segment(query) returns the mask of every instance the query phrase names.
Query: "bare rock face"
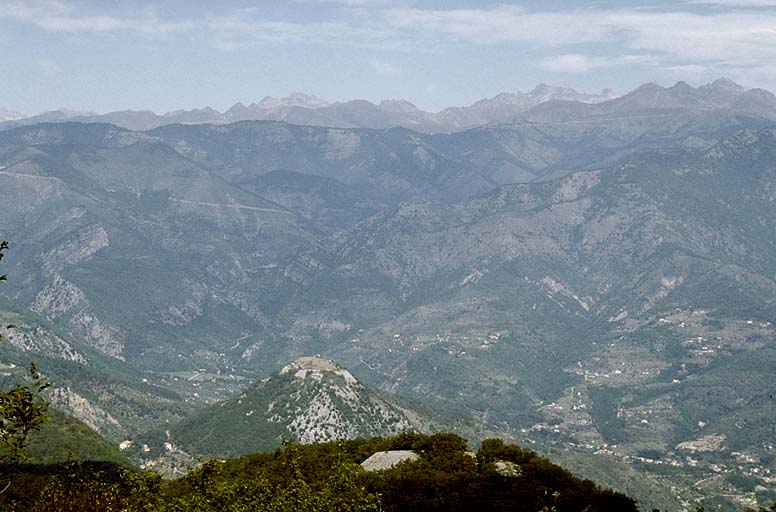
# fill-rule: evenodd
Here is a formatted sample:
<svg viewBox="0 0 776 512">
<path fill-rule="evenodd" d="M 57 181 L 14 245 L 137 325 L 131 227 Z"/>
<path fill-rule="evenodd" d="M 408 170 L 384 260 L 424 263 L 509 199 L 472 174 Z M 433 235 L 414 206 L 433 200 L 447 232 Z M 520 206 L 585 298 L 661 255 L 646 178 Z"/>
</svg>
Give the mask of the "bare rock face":
<svg viewBox="0 0 776 512">
<path fill-rule="evenodd" d="M 52 320 L 60 320 L 68 325 L 72 331 L 103 354 L 119 359 L 123 359 L 122 354 L 124 347 L 123 335 L 119 329 L 107 323 L 95 314 L 88 298 L 81 288 L 64 277 L 71 266 L 90 261 L 98 252 L 110 246 L 108 233 L 102 223 L 94 223 L 76 232 L 44 253 L 39 258 L 47 285 L 37 293 L 30 309 Z"/>
<path fill-rule="evenodd" d="M 512 477 L 514 478 L 519 477 L 523 474 L 522 469 L 519 465 L 512 462 L 508 461 L 499 460 L 494 463 L 495 470 L 501 475 L 507 477 Z"/>
<path fill-rule="evenodd" d="M 413 461 L 419 459 L 419 457 L 413 450 L 393 450 L 389 451 L 383 451 L 375 453 L 360 464 L 367 471 L 379 471 L 389 469 L 397 465 L 402 462 L 409 461 Z"/>
<path fill-rule="evenodd" d="M 296 359 L 268 378 L 255 384 L 236 398 L 212 405 L 194 420 L 187 420 L 170 429 L 171 440 L 187 452 L 218 456 L 236 455 L 276 446 L 282 438 L 292 439 L 305 444 L 361 437 L 388 436 L 410 431 L 429 432 L 435 429 L 434 421 L 384 395 L 375 392 L 360 382 L 347 370 L 328 359 L 315 356 L 304 356 Z M 220 436 L 210 436 L 217 431 Z"/>
<path fill-rule="evenodd" d="M 92 403 L 68 387 L 63 388 L 55 388 L 50 391 L 49 396 L 52 405 L 65 412 L 79 419 L 98 432 L 104 434 L 120 425 L 117 419 L 100 407 Z"/>
<path fill-rule="evenodd" d="M 414 416 L 402 408 L 375 394 L 358 381 L 349 371 L 340 367 L 330 360 L 318 357 L 301 357 L 280 370 L 278 378 L 294 377 L 289 395 L 279 397 L 271 401 L 266 411 L 269 421 L 284 425 L 299 442 L 306 443 L 322 442 L 337 439 L 376 435 L 391 435 L 407 431 L 418 430 L 425 426 L 416 422 Z"/>
<path fill-rule="evenodd" d="M 56 357 L 65 361 L 73 362 L 84 366 L 89 364 L 88 360 L 77 348 L 54 333 L 39 326 L 23 325 L 14 325 L 14 328 L 0 327 L 0 332 L 3 338 L 11 345 L 25 352 L 40 353 L 45 353 L 51 356 Z"/>
<path fill-rule="evenodd" d="M 309 371 L 321 373 L 321 372 L 326 371 L 335 372 L 341 369 L 331 360 L 315 356 L 303 356 L 295 360 L 291 363 L 280 370 L 280 374 L 285 374 L 294 371 L 300 371 L 305 372 Z"/>
<path fill-rule="evenodd" d="M 66 280 L 57 272 L 51 276 L 51 282 L 42 290 L 37 295 L 30 309 L 52 320 L 63 320 L 73 333 L 79 335 L 89 344 L 102 353 L 121 360 L 124 347 L 123 335 L 118 329 L 104 322 L 91 311 L 91 305 L 82 290 L 72 283 Z"/>
</svg>

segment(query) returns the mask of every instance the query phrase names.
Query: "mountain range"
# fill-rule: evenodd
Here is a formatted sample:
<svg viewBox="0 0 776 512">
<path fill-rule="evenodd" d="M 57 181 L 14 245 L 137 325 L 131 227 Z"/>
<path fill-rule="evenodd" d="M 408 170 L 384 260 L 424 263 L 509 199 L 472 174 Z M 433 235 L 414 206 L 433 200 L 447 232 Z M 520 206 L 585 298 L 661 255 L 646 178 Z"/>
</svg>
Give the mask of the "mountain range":
<svg viewBox="0 0 776 512">
<path fill-rule="evenodd" d="M 255 393 L 292 375 L 270 376 L 299 357 L 314 354 L 337 361 L 364 385 L 472 416 L 488 428 L 550 450 L 610 460 L 609 475 L 623 463 L 651 479 L 668 480 L 685 503 L 706 495 L 707 505 L 760 502 L 774 497 L 774 348 L 776 128 L 772 94 L 720 80 L 703 87 L 646 85 L 624 96 L 597 103 L 548 100 L 500 123 L 432 135 L 399 126 L 380 128 L 304 126 L 269 120 L 216 124 L 170 124 L 141 132 L 94 122 L 46 122 L 0 130 L 0 233 L 12 243 L 4 263 L 4 310 L 19 327 L 0 352 L 3 363 L 20 365 L 33 356 L 69 398 L 58 403 L 116 442 L 154 430 L 156 436 L 198 414 L 217 425 L 216 403 L 231 403 L 244 421 L 249 403 L 267 410 Z M 410 106 L 392 103 L 383 107 L 403 114 Z"/>
<path fill-rule="evenodd" d="M 63 110 L 52 111 L 29 117 L 13 112 L 0 110 L 0 129 L 43 122 L 75 121 L 84 122 L 104 122 L 134 130 L 146 130 L 169 124 L 222 124 L 248 120 L 269 120 L 282 121 L 294 124 L 351 128 L 384 128 L 394 126 L 402 126 L 425 132 L 449 132 L 476 126 L 505 121 L 539 104 L 552 100 L 562 100 L 587 103 L 601 102 L 617 97 L 612 91 L 607 89 L 598 95 L 580 93 L 572 89 L 541 84 L 529 92 L 502 93 L 492 98 L 481 100 L 467 107 L 450 107 L 436 113 L 423 111 L 407 100 L 385 100 L 377 104 L 364 100 L 356 100 L 334 103 L 301 93 L 294 93 L 284 98 L 266 97 L 258 102 L 247 105 L 237 103 L 223 113 L 209 107 L 158 114 L 146 110 L 142 111 L 125 110 L 104 114 Z"/>
<path fill-rule="evenodd" d="M 597 95 L 580 93 L 572 89 L 541 84 L 529 92 L 502 93 L 464 107 L 450 107 L 437 112 L 424 112 L 407 100 L 385 100 L 377 104 L 362 100 L 333 103 L 302 93 L 294 93 L 284 98 L 266 97 L 259 102 L 248 105 L 237 103 L 223 113 L 209 107 L 158 114 L 145 110 L 138 111 L 128 110 L 100 114 L 62 109 L 28 117 L 9 111 L 0 111 L 0 130 L 37 123 L 67 121 L 109 123 L 132 130 L 147 130 L 171 124 L 223 124 L 251 120 L 269 120 L 301 125 L 347 128 L 367 128 L 380 129 L 400 126 L 424 133 L 450 133 L 476 127 L 524 121 L 563 123 L 584 119 L 600 123 L 646 110 L 655 122 L 659 116 L 664 120 L 675 117 L 678 109 L 688 115 L 711 111 L 759 116 L 776 120 L 776 96 L 762 89 L 747 89 L 725 78 L 696 88 L 682 81 L 667 89 L 654 83 L 646 84 L 620 97 L 607 88 Z"/>
</svg>

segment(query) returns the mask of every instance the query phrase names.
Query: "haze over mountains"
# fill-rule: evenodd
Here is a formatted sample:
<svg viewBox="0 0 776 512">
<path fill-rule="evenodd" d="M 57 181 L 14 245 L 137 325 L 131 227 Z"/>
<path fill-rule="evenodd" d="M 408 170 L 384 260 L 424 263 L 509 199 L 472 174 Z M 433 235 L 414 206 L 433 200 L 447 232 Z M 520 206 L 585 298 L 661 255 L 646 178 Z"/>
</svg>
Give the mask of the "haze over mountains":
<svg viewBox="0 0 776 512">
<path fill-rule="evenodd" d="M 5 127 L 0 133 L 0 228 L 13 247 L 4 261 L 6 311 L 21 328 L 2 348 L 3 360 L 21 364 L 32 354 L 58 384 L 59 404 L 115 441 L 176 425 L 201 405 L 224 399 L 300 356 L 318 354 L 335 360 L 365 384 L 470 414 L 489 427 L 547 447 L 569 448 L 628 463 L 649 481 L 674 483 L 683 501 L 701 494 L 763 501 L 774 495 L 774 339 L 776 276 L 776 103 L 772 94 L 720 80 L 703 87 L 645 85 L 626 95 L 606 101 L 540 88 L 522 97 L 498 97 L 462 110 L 426 115 L 403 103 L 328 105 L 300 96 L 245 109 L 286 115 L 286 120 L 190 121 L 139 131 L 83 117 Z M 406 128 L 415 119 L 435 135 Z M 243 422 L 251 409 L 234 408 Z"/>
<path fill-rule="evenodd" d="M 209 107 L 198 109 L 157 114 L 150 111 L 121 111 L 104 114 L 58 110 L 25 118 L 19 113 L 0 111 L 0 127 L 56 121 L 105 122 L 133 130 L 146 130 L 169 124 L 192 124 L 207 123 L 220 124 L 248 120 L 272 120 L 288 122 L 294 124 L 351 128 L 384 128 L 394 126 L 402 126 L 425 132 L 448 132 L 486 124 L 502 122 L 541 103 L 554 100 L 594 103 L 605 101 L 617 97 L 611 90 L 604 90 L 598 95 L 579 93 L 572 89 L 541 84 L 530 92 L 502 93 L 492 98 L 479 101 L 468 107 L 451 107 L 436 113 L 422 111 L 407 100 L 385 100 L 376 105 L 365 100 L 355 100 L 339 103 L 331 103 L 319 98 L 301 93 L 294 93 L 284 98 L 266 97 L 257 103 L 246 105 L 238 102 L 225 112 L 219 112 Z"/>
<path fill-rule="evenodd" d="M 521 121 L 563 122 L 580 118 L 598 118 L 627 115 L 646 109 L 681 110 L 687 113 L 726 110 L 730 112 L 759 115 L 771 119 L 776 118 L 776 96 L 760 88 L 747 90 L 727 79 L 720 79 L 696 89 L 682 81 L 667 89 L 651 82 L 623 96 L 618 96 L 607 88 L 597 95 L 580 93 L 572 89 L 541 84 L 528 93 L 501 93 L 492 98 L 481 100 L 467 107 L 450 107 L 435 113 L 422 111 L 406 100 L 385 100 L 377 104 L 362 100 L 333 103 L 303 93 L 294 93 L 284 98 L 266 97 L 259 102 L 246 105 L 238 103 L 223 113 L 208 107 L 198 109 L 157 114 L 150 111 L 120 111 L 102 114 L 64 110 L 53 111 L 29 117 L 10 111 L 0 111 L 0 129 L 44 122 L 76 121 L 81 122 L 105 122 L 133 130 L 147 130 L 170 124 L 223 124 L 248 120 L 273 120 L 302 125 L 349 128 L 383 128 L 400 126 L 426 133 L 454 132 L 480 126 Z"/>
<path fill-rule="evenodd" d="M 0 122 L 12 121 L 16 121 L 25 118 L 25 116 L 18 112 L 2 108 L 0 108 Z"/>
</svg>

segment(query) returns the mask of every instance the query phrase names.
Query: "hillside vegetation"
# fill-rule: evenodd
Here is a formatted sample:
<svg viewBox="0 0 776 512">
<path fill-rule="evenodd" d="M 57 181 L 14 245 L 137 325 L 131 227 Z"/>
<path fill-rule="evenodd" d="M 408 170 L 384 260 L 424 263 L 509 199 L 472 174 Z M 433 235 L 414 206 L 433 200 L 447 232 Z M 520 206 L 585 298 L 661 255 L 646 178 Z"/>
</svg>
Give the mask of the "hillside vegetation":
<svg viewBox="0 0 776 512">
<path fill-rule="evenodd" d="M 46 510 L 94 512 L 114 510 L 195 511 L 372 511 L 549 511 L 628 512 L 637 510 L 633 499 L 613 491 L 602 489 L 589 480 L 580 480 L 561 468 L 527 450 L 495 440 L 485 440 L 477 453 L 469 452 L 464 440 L 452 434 L 405 434 L 390 438 L 375 438 L 307 445 L 288 444 L 282 449 L 229 460 L 211 461 L 180 479 L 163 482 L 157 474 L 117 470 L 116 466 L 72 463 L 49 466 L 26 466 L 12 478 L 12 485 L 0 498 L 4 511 Z M 366 472 L 359 464 L 375 452 L 387 450 L 414 450 L 420 458 L 381 471 Z"/>
</svg>

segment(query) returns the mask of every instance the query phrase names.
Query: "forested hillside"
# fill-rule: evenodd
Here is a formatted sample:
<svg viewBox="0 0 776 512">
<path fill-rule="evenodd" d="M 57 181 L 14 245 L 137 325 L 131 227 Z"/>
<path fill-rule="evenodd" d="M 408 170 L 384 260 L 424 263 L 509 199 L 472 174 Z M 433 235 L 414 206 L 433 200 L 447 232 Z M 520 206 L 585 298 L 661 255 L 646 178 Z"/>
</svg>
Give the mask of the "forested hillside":
<svg viewBox="0 0 776 512">
<path fill-rule="evenodd" d="M 113 466 L 72 463 L 56 466 L 23 466 L 8 476 L 9 467 L 3 471 L 12 484 L 0 497 L 0 503 L 9 511 L 44 510 L 99 512 L 112 510 L 197 511 L 289 511 L 293 510 L 332 511 L 494 511 L 625 512 L 637 510 L 633 500 L 624 495 L 598 487 L 591 481 L 577 479 L 568 472 L 527 450 L 495 440 L 486 440 L 477 452 L 469 452 L 464 440 L 452 434 L 421 435 L 406 434 L 395 437 L 342 441 L 302 446 L 290 444 L 273 452 L 258 453 L 238 459 L 211 461 L 180 479 L 164 482 L 155 474 L 116 470 Z M 419 458 L 379 471 L 366 472 L 359 464 L 374 453 L 388 450 L 412 450 Z"/>
</svg>

